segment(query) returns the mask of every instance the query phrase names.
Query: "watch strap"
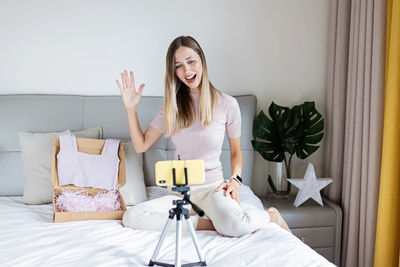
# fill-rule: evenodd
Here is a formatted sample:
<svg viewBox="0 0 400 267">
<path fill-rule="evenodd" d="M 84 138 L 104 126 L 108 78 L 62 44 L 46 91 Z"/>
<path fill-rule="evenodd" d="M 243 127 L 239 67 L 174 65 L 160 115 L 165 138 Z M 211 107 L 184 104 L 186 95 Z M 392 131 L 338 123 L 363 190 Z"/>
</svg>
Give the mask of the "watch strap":
<svg viewBox="0 0 400 267">
<path fill-rule="evenodd" d="M 238 175 L 232 175 L 228 180 L 229 183 L 231 179 L 235 179 L 238 183 L 239 181 L 239 184 L 242 184 L 242 178 Z"/>
</svg>

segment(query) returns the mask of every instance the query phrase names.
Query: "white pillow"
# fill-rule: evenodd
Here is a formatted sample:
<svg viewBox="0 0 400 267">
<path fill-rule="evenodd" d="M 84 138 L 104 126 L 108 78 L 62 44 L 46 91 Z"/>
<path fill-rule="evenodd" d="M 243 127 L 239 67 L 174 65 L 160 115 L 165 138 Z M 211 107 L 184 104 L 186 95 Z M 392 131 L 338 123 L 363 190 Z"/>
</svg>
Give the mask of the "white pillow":
<svg viewBox="0 0 400 267">
<path fill-rule="evenodd" d="M 27 204 L 44 204 L 52 202 L 52 193 L 53 187 L 51 181 L 52 148 L 53 141 L 60 133 L 36 133 L 20 132 L 18 133 L 24 172 L 26 180 L 24 188 L 23 200 Z M 87 138 L 102 139 L 102 127 L 95 127 L 80 131 L 73 131 L 77 138 Z"/>
<path fill-rule="evenodd" d="M 125 154 L 126 168 L 126 184 L 120 189 L 120 193 L 121 193 L 126 205 L 134 205 L 147 200 L 146 189 L 144 180 L 143 163 L 143 154 L 136 152 L 133 146 L 132 141 L 128 140 L 120 140 L 121 143 L 124 149 Z"/>
</svg>

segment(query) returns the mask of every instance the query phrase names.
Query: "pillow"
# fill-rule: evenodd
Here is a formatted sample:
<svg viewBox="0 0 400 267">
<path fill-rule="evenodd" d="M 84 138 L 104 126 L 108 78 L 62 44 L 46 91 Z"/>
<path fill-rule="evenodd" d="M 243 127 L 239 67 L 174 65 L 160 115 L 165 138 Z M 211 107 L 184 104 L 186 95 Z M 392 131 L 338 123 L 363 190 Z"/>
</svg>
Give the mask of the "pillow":
<svg viewBox="0 0 400 267">
<path fill-rule="evenodd" d="M 148 186 L 147 188 L 146 186 L 146 191 L 148 199 L 150 200 L 162 197 L 166 195 L 168 195 L 168 191 L 167 187 L 152 186 Z"/>
<path fill-rule="evenodd" d="M 18 132 L 24 173 L 26 180 L 24 188 L 23 199 L 26 204 L 44 204 L 52 202 L 52 193 L 53 187 L 51 181 L 52 145 L 54 139 L 60 134 L 55 132 L 51 133 L 38 133 Z M 95 127 L 80 131 L 72 131 L 78 138 L 87 138 L 102 139 L 102 127 Z"/>
<path fill-rule="evenodd" d="M 147 200 L 146 189 L 144 180 L 143 163 L 143 154 L 136 152 L 133 146 L 132 141 L 128 140 L 120 140 L 121 143 L 124 149 L 125 154 L 126 168 L 126 183 L 120 190 L 122 196 L 124 200 L 126 205 L 134 205 Z"/>
</svg>

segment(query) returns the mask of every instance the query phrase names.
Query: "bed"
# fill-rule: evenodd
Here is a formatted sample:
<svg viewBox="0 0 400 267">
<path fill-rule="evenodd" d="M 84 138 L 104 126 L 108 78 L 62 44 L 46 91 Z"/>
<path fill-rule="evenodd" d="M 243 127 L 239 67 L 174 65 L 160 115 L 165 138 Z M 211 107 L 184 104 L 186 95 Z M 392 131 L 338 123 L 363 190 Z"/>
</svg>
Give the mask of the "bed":
<svg viewBox="0 0 400 267">
<path fill-rule="evenodd" d="M 17 134 L 22 131 L 29 132 L 60 132 L 66 129 L 74 130 L 102 126 L 103 139 L 112 138 L 129 141 L 130 137 L 126 116 L 120 96 L 41 95 L 0 95 L 0 253 L 1 265 L 10 266 L 147 266 L 160 236 L 160 232 L 137 230 L 123 227 L 120 220 L 96 221 L 83 221 L 60 223 L 53 223 L 52 204 L 25 205 L 22 197 L 25 180 Z M 197 231 L 197 236 L 208 266 L 335 266 L 296 237 L 272 222 L 268 229 L 259 230 L 253 234 L 237 238 L 222 237 L 213 231 Z M 242 121 L 243 176 L 244 184 L 251 186 L 253 177 L 254 151 L 251 145 L 251 129 L 256 110 L 256 97 L 251 95 L 235 96 L 241 109 Z M 154 198 L 159 193 L 154 186 L 154 163 L 159 160 L 173 159 L 174 147 L 170 139 L 162 137 L 143 156 L 143 172 L 149 198 Z M 138 108 L 141 127 L 145 129 L 157 113 L 162 104 L 162 97 L 143 97 Z M 159 255 L 158 261 L 173 262 L 175 237 L 175 233 L 168 233 Z M 183 233 L 182 263 L 198 261 L 197 255 L 188 233 Z M 229 176 L 230 165 L 228 139 L 225 137 L 221 159 L 225 176 Z"/>
</svg>

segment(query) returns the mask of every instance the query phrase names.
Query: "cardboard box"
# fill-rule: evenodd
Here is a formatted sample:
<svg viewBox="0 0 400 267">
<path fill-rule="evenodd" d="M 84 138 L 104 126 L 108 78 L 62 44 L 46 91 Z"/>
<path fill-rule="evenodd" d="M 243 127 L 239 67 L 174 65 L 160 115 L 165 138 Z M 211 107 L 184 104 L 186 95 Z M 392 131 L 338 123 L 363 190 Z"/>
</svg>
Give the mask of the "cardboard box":
<svg viewBox="0 0 400 267">
<path fill-rule="evenodd" d="M 89 187 L 78 187 L 71 185 L 60 186 L 59 184 L 57 166 L 57 155 L 60 150 L 60 141 L 58 136 L 53 142 L 51 179 L 53 186 L 53 222 L 62 222 L 84 220 L 121 220 L 126 209 L 125 203 L 121 194 L 119 194 L 119 198 L 122 210 L 120 211 L 85 212 L 64 212 L 58 211 L 55 202 L 57 196 L 62 190 L 67 189 L 73 191 L 83 190 L 87 191 L 89 195 L 93 195 L 105 189 L 101 189 Z M 77 142 L 78 151 L 89 154 L 101 154 L 104 145 L 106 140 L 83 138 L 76 138 Z M 119 144 L 118 155 L 120 160 L 119 164 L 118 181 L 119 188 L 126 184 L 126 171 L 124 151 L 121 143 Z"/>
</svg>

